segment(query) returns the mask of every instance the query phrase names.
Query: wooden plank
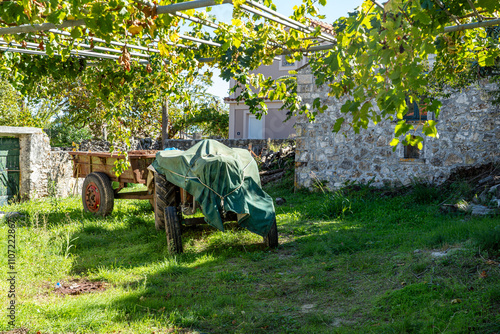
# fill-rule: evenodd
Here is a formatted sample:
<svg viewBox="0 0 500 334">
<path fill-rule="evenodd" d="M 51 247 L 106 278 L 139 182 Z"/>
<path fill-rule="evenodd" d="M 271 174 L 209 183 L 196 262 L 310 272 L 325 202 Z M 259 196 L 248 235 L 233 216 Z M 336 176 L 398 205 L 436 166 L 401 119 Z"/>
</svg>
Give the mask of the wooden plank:
<svg viewBox="0 0 500 334">
<path fill-rule="evenodd" d="M 152 199 L 154 198 L 154 194 L 149 194 L 148 191 L 136 191 L 138 192 L 121 193 L 115 194 L 114 198 L 117 199 L 132 199 L 147 200 Z"/>
</svg>

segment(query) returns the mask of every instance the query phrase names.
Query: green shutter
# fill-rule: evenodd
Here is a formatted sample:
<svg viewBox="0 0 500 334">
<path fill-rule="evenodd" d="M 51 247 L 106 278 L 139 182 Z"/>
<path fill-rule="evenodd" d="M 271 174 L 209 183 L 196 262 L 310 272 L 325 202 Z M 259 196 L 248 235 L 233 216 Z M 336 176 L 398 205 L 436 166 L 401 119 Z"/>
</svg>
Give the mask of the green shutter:
<svg viewBox="0 0 500 334">
<path fill-rule="evenodd" d="M 20 174 L 19 155 L 20 151 L 19 140 L 18 138 L 10 138 L 0 137 L 0 206 L 7 204 L 8 200 L 19 194 Z"/>
</svg>

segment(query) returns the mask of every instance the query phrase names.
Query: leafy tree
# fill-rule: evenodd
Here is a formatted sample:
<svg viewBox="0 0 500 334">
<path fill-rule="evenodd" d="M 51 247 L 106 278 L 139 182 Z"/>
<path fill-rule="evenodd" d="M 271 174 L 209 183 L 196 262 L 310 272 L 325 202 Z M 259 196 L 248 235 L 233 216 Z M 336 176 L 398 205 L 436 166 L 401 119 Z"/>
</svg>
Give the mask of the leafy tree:
<svg viewBox="0 0 500 334">
<path fill-rule="evenodd" d="M 80 131 L 82 135 L 87 135 L 85 128 L 89 129 L 94 138 L 107 139 L 107 132 L 110 131 L 112 137 L 117 131 L 113 132 L 112 127 L 126 131 L 128 136 L 159 138 L 161 131 L 161 109 L 162 99 L 170 99 L 168 138 L 174 138 L 180 131 L 194 130 L 195 124 L 200 131 L 210 128 L 209 121 L 219 122 L 217 115 L 228 118 L 227 114 L 214 112 L 214 108 L 220 109 L 221 100 L 214 103 L 214 96 L 205 92 L 212 82 L 208 73 L 181 74 L 172 94 L 163 94 L 163 76 L 147 82 L 135 81 L 124 95 L 117 90 L 126 82 L 120 75 L 124 69 L 110 61 L 107 67 L 93 68 L 87 71 L 81 71 L 81 61 L 75 61 L 76 67 L 70 68 L 74 71 L 72 76 L 61 76 L 57 73 L 43 73 L 43 77 L 37 72 L 26 71 L 18 83 L 33 104 L 57 107 L 58 122 Z M 22 56 L 22 60 L 27 66 L 45 62 L 38 56 Z M 137 73 L 138 67 L 130 70 L 130 75 L 148 75 L 147 71 Z M 224 130 L 216 132 L 213 128 L 210 134 L 224 135 Z M 117 75 L 120 80 L 115 80 Z M 202 116 L 202 111 L 207 114 Z"/>
<path fill-rule="evenodd" d="M 17 93 L 10 83 L 4 80 L 0 80 L 0 125 L 5 126 L 16 125 L 20 109 L 19 101 L 19 97 Z"/>
<path fill-rule="evenodd" d="M 92 139 L 92 133 L 88 127 L 77 128 L 63 118 L 57 118 L 51 122 L 50 126 L 46 130 L 49 137 L 51 146 L 56 147 L 69 147 L 73 146 L 73 143 L 79 143 L 84 140 Z"/>
<path fill-rule="evenodd" d="M 172 126 L 169 132 L 169 137 L 172 138 L 179 132 L 200 133 L 207 137 L 212 137 L 227 138 L 229 130 L 229 108 L 218 98 L 209 94 L 208 95 L 204 95 L 202 101 L 198 100 L 195 104 L 188 107 L 185 107 L 183 113 L 179 113 L 180 117 L 178 119 Z"/>
<path fill-rule="evenodd" d="M 255 80 L 249 72 L 262 64 L 269 64 L 277 54 L 281 54 L 281 45 L 294 49 L 314 45 L 314 40 L 304 39 L 305 33 L 284 30 L 278 23 L 265 23 L 240 8 L 236 1 L 232 24 L 221 23 L 214 39 L 221 46 L 198 45 L 194 42 L 183 41 L 184 47 L 179 48 L 171 44 L 179 42 L 180 26 L 185 20 L 177 16 L 156 14 L 156 5 L 150 6 L 144 2 L 132 2 L 121 0 L 105 2 L 96 2 L 84 0 L 54 2 L 12 1 L 0 3 L 1 26 L 11 26 L 49 22 L 55 24 L 60 24 L 66 21 L 84 20 L 85 27 L 77 26 L 67 29 L 71 37 L 47 32 L 4 35 L 4 39 L 20 43 L 35 42 L 49 57 L 22 56 L 16 53 L 6 52 L 1 59 L 1 68 L 10 80 L 25 96 L 33 92 L 42 77 L 51 76 L 57 80 L 62 76 L 72 79 L 83 67 L 86 87 L 92 92 L 92 105 L 104 104 L 109 111 L 103 116 L 109 128 L 121 139 L 125 139 L 129 133 L 125 126 L 123 102 L 133 100 L 133 93 L 137 88 L 146 89 L 154 82 L 159 89 L 145 95 L 152 101 L 183 98 L 180 85 L 190 82 L 197 76 L 201 66 L 197 59 L 209 57 L 219 64 L 225 74 L 237 77 L 243 87 L 251 88 Z M 155 46 L 160 52 L 159 57 L 150 57 L 148 66 L 139 65 L 131 55 L 127 47 L 123 47 L 119 62 L 99 61 L 91 67 L 86 67 L 81 60 L 69 57 L 82 40 L 94 45 L 93 38 L 101 38 L 109 41 L 114 40 L 147 47 L 155 40 L 159 40 Z M 302 6 L 298 7 L 294 16 L 302 22 L 306 22 L 305 14 L 317 15 L 318 11 L 311 0 L 307 0 Z M 192 23 L 189 35 L 201 39 L 210 39 L 200 23 Z M 205 11 L 190 10 L 183 12 L 205 22 L 212 20 Z M 248 100 L 253 111 L 266 110 L 265 104 L 253 102 L 250 94 Z M 296 102 L 296 110 L 307 111 Z M 271 2 L 265 3 L 274 8 Z"/>
<path fill-rule="evenodd" d="M 48 108 L 49 102 L 36 105 L 30 103 L 29 99 L 22 99 L 21 95 L 15 90 L 9 82 L 0 79 L 0 125 L 7 126 L 11 126 L 34 127 L 43 128 L 47 127 L 53 114 L 52 110 Z"/>
</svg>

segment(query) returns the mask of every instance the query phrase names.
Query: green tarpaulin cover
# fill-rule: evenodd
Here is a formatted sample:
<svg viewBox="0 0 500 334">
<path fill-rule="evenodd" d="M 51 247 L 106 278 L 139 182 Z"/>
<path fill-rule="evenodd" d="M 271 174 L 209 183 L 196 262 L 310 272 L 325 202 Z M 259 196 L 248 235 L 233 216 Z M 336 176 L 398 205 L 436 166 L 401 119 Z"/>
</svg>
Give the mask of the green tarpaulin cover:
<svg viewBox="0 0 500 334">
<path fill-rule="evenodd" d="M 230 211 L 238 213 L 238 224 L 261 236 L 267 235 L 275 218 L 275 212 L 272 198 L 262 190 L 258 168 L 256 162 L 246 149 L 230 148 L 214 140 L 203 140 L 186 151 L 174 150 L 158 152 L 152 165 L 157 171 L 165 176 L 167 180 L 184 189 L 193 196 L 200 205 L 206 221 L 210 225 L 224 231 L 221 216 Z"/>
</svg>

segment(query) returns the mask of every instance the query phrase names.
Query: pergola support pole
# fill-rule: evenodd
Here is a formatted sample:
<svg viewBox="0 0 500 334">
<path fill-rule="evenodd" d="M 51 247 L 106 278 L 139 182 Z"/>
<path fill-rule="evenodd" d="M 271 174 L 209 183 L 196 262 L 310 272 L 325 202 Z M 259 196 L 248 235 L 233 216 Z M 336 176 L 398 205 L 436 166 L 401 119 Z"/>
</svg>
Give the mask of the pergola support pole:
<svg viewBox="0 0 500 334">
<path fill-rule="evenodd" d="M 232 0 L 225 0 L 221 3 L 217 3 L 213 0 L 193 0 L 195 1 L 190 1 L 157 7 L 156 12 L 158 14 L 173 14 L 178 11 L 180 11 L 201 8 L 215 6 L 223 4 L 232 4 Z"/>
<path fill-rule="evenodd" d="M 498 25 L 500 25 L 500 19 L 493 19 L 491 20 L 477 22 L 452 26 L 445 27 L 444 30 L 445 33 L 465 30 L 478 28 L 483 27 L 488 27 Z"/>
</svg>

